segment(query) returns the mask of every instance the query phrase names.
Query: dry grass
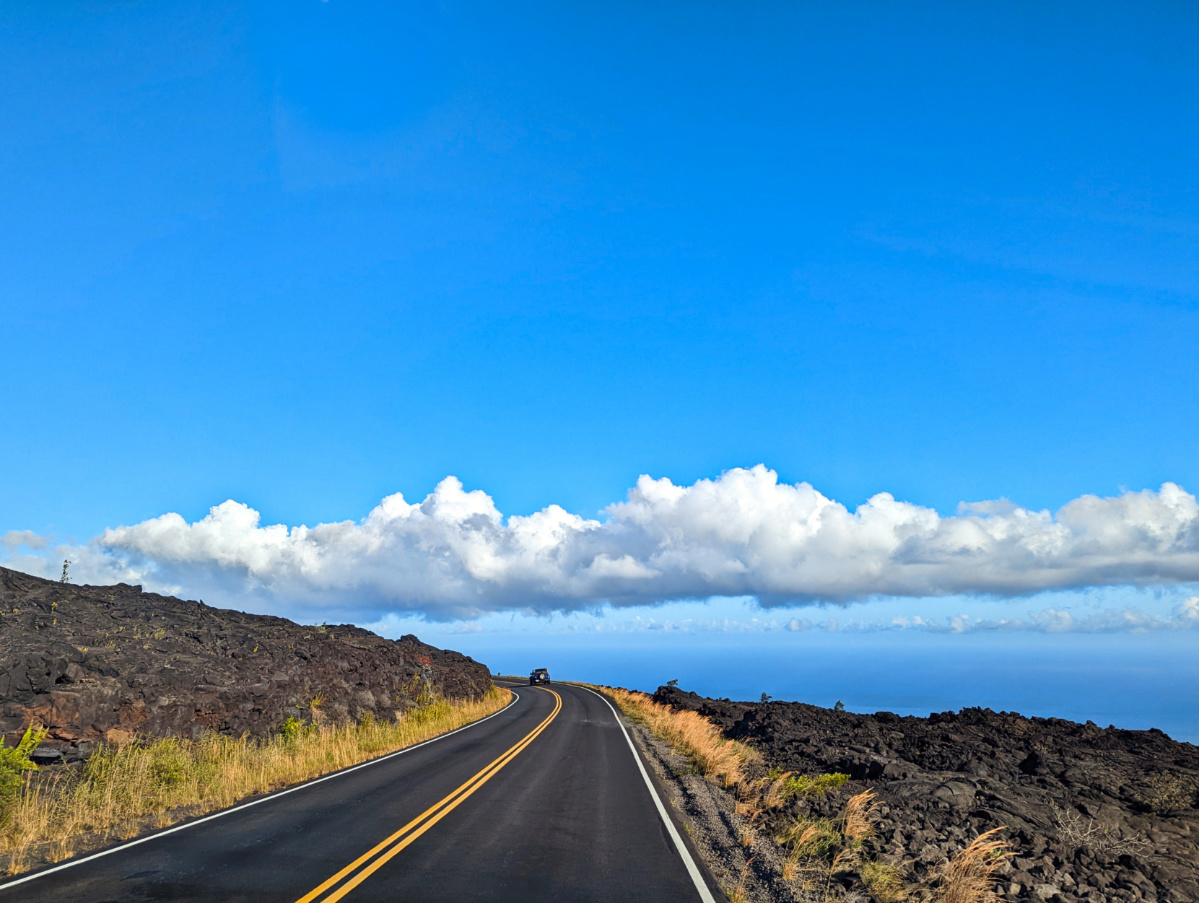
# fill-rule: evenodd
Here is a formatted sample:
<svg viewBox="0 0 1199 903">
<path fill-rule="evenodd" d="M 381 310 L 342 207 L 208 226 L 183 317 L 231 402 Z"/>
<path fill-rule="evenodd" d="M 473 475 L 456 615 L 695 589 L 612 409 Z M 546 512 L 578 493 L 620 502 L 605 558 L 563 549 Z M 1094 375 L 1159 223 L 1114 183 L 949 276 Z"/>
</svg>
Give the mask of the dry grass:
<svg viewBox="0 0 1199 903">
<path fill-rule="evenodd" d="M 871 790 L 867 790 L 853 796 L 847 801 L 843 818 L 843 835 L 851 844 L 860 845 L 866 840 L 874 836 L 874 825 L 877 818 L 878 805 L 875 801 L 875 793 Z"/>
<path fill-rule="evenodd" d="M 842 898 L 834 883 L 834 875 L 855 871 L 865 887 L 883 903 L 896 903 L 907 898 L 908 892 L 902 868 L 894 864 L 875 860 L 871 855 L 868 843 L 875 835 L 878 807 L 873 790 L 866 790 L 849 798 L 838 818 L 812 818 L 801 814 L 776 840 L 787 851 L 782 871 L 783 879 L 793 884 L 806 900 L 825 901 Z"/>
<path fill-rule="evenodd" d="M 792 776 L 792 772 L 785 772 L 772 780 L 769 776 L 762 780 L 765 788 L 761 797 L 763 809 L 770 810 L 780 808 L 787 802 L 788 796 L 787 789 L 789 780 Z"/>
<path fill-rule="evenodd" d="M 758 759 L 758 754 L 746 745 L 722 737 L 720 730 L 706 718 L 693 711 L 678 711 L 655 702 L 647 694 L 603 687 L 603 692 L 610 696 L 631 719 L 646 726 L 653 734 L 666 742 L 679 753 L 687 757 L 705 777 L 718 781 L 726 788 L 738 785 L 744 781 L 746 765 Z"/>
<path fill-rule="evenodd" d="M 481 700 L 453 702 L 437 699 L 401 715 L 393 723 L 365 719 L 361 724 L 309 725 L 289 736 L 257 739 L 211 735 L 197 741 L 172 738 L 101 747 L 80 767 L 63 769 L 40 780 L 28 780 L 0 829 L 0 861 L 9 875 L 24 871 L 39 857 L 55 861 L 71 857 L 78 848 L 124 839 L 197 815 L 225 808 L 245 798 L 277 790 L 419 743 L 487 716 L 509 703 L 510 691 L 493 687 Z"/>
<path fill-rule="evenodd" d="M 892 863 L 881 861 L 868 861 L 861 866 L 859 873 L 863 883 L 872 895 L 883 903 L 899 903 L 908 899 L 908 888 L 905 882 L 902 869 Z"/>
<path fill-rule="evenodd" d="M 998 903 L 1000 896 L 995 893 L 996 873 L 1007 859 L 1013 855 L 1007 842 L 995 836 L 1005 828 L 997 828 L 980 835 L 943 867 L 934 899 L 939 903 Z"/>
</svg>

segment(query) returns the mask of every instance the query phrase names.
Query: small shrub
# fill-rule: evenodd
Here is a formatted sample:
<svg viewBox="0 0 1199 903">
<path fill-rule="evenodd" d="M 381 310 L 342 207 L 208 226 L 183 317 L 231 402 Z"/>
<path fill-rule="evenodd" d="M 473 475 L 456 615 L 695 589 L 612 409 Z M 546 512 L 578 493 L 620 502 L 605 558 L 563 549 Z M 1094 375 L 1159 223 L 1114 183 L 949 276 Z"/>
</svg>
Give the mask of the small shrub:
<svg viewBox="0 0 1199 903">
<path fill-rule="evenodd" d="M 295 740 L 305 732 L 307 725 L 301 720 L 289 715 L 280 728 L 280 734 L 286 740 Z"/>
<path fill-rule="evenodd" d="M 1191 806 L 1194 796 L 1194 785 L 1175 773 L 1159 773 L 1149 779 L 1149 791 L 1144 797 L 1145 804 L 1151 811 L 1160 816 L 1168 816 Z"/>
<path fill-rule="evenodd" d="M 39 768 L 29 757 L 38 747 L 47 734 L 47 729 L 30 724 L 16 747 L 5 747 L 3 738 L 0 736 L 0 821 L 6 821 L 11 814 L 12 809 L 19 796 L 25 773 L 35 771 Z"/>
<path fill-rule="evenodd" d="M 785 798 L 821 799 L 829 793 L 842 787 L 849 781 L 849 775 L 842 773 L 828 773 L 815 775 L 793 775 L 786 778 L 781 791 Z"/>
<path fill-rule="evenodd" d="M 833 711 L 840 712 L 844 712 L 845 708 L 844 703 L 840 700 L 835 702 L 833 707 Z"/>
</svg>

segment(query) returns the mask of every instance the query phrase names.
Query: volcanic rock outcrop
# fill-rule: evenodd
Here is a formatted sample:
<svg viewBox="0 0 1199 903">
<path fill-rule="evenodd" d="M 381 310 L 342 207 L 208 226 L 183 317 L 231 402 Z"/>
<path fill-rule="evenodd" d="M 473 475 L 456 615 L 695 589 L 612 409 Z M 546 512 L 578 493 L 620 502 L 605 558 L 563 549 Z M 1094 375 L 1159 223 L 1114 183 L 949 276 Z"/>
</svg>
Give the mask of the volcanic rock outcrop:
<svg viewBox="0 0 1199 903">
<path fill-rule="evenodd" d="M 767 767 L 809 774 L 840 772 L 851 777 L 850 791 L 874 788 L 882 805 L 876 841 L 879 851 L 902 863 L 918 878 L 926 876 L 981 832 L 1003 826 L 1016 854 L 1005 868 L 1001 888 L 1005 899 L 1057 903 L 1126 901 L 1199 902 L 1199 746 L 1174 741 L 1158 730 L 1134 731 L 971 708 L 919 718 L 888 713 L 858 714 L 787 702 L 754 703 L 707 699 L 672 687 L 660 687 L 653 698 L 659 703 L 699 712 L 717 724 L 727 737 L 748 743 L 761 753 Z M 831 799 L 795 805 L 812 807 L 812 816 L 832 815 L 841 802 Z"/>
<path fill-rule="evenodd" d="M 85 755 L 98 740 L 122 742 L 136 735 L 196 737 L 205 732 L 262 735 L 277 731 L 289 716 L 308 721 L 374 718 L 391 719 L 429 691 L 451 698 L 478 698 L 491 686 L 488 668 L 463 655 L 430 647 L 411 635 L 394 642 L 352 625 L 303 626 L 281 618 L 242 613 L 142 591 L 140 586 L 82 586 L 53 582 L 0 567 L 0 731 L 11 744 L 31 721 L 47 726 L 50 732 L 40 756 L 45 761 L 56 757 L 55 750 L 70 757 Z"/>
</svg>

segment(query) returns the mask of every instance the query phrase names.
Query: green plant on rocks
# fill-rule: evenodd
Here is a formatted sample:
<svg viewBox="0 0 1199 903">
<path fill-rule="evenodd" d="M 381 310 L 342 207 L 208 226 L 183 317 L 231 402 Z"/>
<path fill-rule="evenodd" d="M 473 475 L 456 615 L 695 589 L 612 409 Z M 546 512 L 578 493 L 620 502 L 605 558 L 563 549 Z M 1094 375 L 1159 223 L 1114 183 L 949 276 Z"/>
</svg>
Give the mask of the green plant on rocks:
<svg viewBox="0 0 1199 903">
<path fill-rule="evenodd" d="M 30 724 L 16 747 L 6 747 L 0 736 L 0 820 L 7 820 L 15 803 L 19 798 L 25 773 L 38 770 L 38 766 L 30 759 L 30 755 L 37 749 L 47 734 L 47 729 Z"/>
<path fill-rule="evenodd" d="M 312 731 L 314 726 L 290 714 L 280 727 L 280 734 L 285 740 L 292 741 Z"/>
<path fill-rule="evenodd" d="M 776 791 L 782 801 L 793 798 L 820 799 L 845 785 L 850 777 L 843 773 L 825 773 L 813 775 L 786 773 L 776 768 L 769 771 L 766 778 L 768 782 L 781 781 Z"/>
<path fill-rule="evenodd" d="M 1195 795 L 1195 786 L 1181 776 L 1173 773 L 1159 773 L 1148 779 L 1149 791 L 1144 797 L 1145 804 L 1151 811 L 1160 816 L 1169 816 L 1182 809 L 1189 808 Z"/>
</svg>

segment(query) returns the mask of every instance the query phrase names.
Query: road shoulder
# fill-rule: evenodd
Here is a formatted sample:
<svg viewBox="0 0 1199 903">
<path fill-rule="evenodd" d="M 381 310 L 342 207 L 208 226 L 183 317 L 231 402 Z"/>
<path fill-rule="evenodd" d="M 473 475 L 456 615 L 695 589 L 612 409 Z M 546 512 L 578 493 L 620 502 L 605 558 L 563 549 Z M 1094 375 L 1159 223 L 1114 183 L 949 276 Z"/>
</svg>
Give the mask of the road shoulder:
<svg viewBox="0 0 1199 903">
<path fill-rule="evenodd" d="M 789 903 L 800 900 L 786 883 L 773 879 L 782 872 L 782 857 L 776 846 L 760 837 L 750 850 L 738 841 L 751 826 L 736 812 L 736 800 L 730 793 L 695 772 L 693 765 L 645 728 L 620 713 L 620 717 L 668 807 L 687 844 L 702 867 L 713 893 L 718 899 L 731 898 L 747 903 Z"/>
</svg>

